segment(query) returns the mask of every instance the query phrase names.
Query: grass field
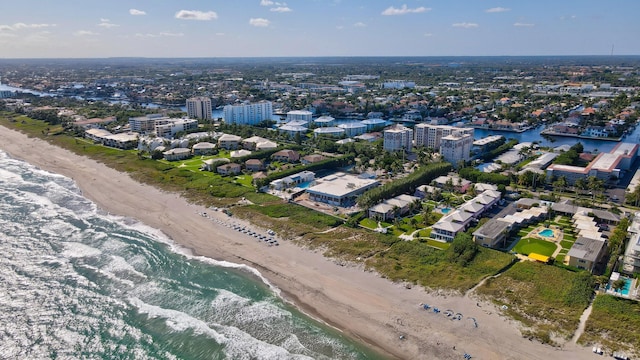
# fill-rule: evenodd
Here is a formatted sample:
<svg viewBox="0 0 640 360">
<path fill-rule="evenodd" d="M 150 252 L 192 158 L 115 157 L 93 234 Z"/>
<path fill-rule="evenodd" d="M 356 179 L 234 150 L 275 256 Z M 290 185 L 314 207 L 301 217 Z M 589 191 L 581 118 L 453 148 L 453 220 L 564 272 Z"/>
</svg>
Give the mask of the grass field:
<svg viewBox="0 0 640 360">
<path fill-rule="evenodd" d="M 531 253 L 535 253 L 547 256 L 551 256 L 556 249 L 556 244 L 551 242 L 540 239 L 532 238 L 521 238 L 513 249 L 517 253 L 528 255 Z"/>
<path fill-rule="evenodd" d="M 598 295 L 594 301 L 591 314 L 586 324 L 585 331 L 578 341 L 581 344 L 589 346 L 597 344 L 610 351 L 622 350 L 633 352 L 626 354 L 636 358 L 640 353 L 640 332 L 637 331 L 640 327 L 640 302 L 623 299 L 609 295 Z"/>
<path fill-rule="evenodd" d="M 479 295 L 486 296 L 500 306 L 506 304 L 505 314 L 522 323 L 527 329 L 523 331 L 523 336 L 537 339 L 545 343 L 554 343 L 554 337 L 569 339 L 577 328 L 581 314 L 588 304 L 593 291 L 593 277 L 587 272 L 571 272 L 561 268 L 528 261 L 523 261 L 516 264 L 506 271 L 500 277 L 488 279 L 477 291 Z"/>
</svg>

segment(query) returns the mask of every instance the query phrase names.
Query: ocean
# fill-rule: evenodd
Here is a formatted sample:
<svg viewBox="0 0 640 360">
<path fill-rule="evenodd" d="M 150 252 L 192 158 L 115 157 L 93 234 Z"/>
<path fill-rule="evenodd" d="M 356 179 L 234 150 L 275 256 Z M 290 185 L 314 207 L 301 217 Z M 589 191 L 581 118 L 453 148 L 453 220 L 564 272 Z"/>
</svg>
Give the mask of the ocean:
<svg viewBox="0 0 640 360">
<path fill-rule="evenodd" d="M 252 268 L 193 256 L 159 232 L 134 220 L 104 213 L 83 195 L 72 179 L 41 170 L 0 151 L 0 359 L 365 359 L 380 359 L 378 355 L 344 337 L 341 333 L 306 316 L 282 300 L 275 289 Z"/>
</svg>

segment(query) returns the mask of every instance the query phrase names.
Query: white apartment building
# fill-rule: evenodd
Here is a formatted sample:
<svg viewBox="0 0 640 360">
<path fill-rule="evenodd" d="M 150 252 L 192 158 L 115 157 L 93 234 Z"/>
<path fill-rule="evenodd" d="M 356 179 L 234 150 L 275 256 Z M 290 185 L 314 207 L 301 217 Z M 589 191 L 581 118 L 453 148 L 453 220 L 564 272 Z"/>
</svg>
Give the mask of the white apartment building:
<svg viewBox="0 0 640 360">
<path fill-rule="evenodd" d="M 178 132 L 194 130 L 198 128 L 198 121 L 194 119 L 171 119 L 167 122 L 163 122 L 156 124 L 155 128 L 156 136 L 164 138 L 173 138 Z"/>
<path fill-rule="evenodd" d="M 397 80 L 393 80 L 385 82 L 383 82 L 381 87 L 385 89 L 396 89 L 411 88 L 415 88 L 415 82 L 413 81 Z"/>
<path fill-rule="evenodd" d="M 415 132 L 415 146 L 423 146 L 427 148 L 431 148 L 438 151 L 440 148 L 442 138 L 450 135 L 454 132 L 461 132 L 466 134 L 470 134 L 473 140 L 474 130 L 473 128 L 462 128 L 445 125 L 436 125 L 424 123 L 416 125 L 414 130 Z"/>
<path fill-rule="evenodd" d="M 144 134 L 151 132 L 155 132 L 156 122 L 157 121 L 160 123 L 166 123 L 170 118 L 161 114 L 147 114 L 149 115 L 138 117 L 129 118 L 130 131 L 140 133 Z"/>
<path fill-rule="evenodd" d="M 385 151 L 399 151 L 403 150 L 409 152 L 412 148 L 413 130 L 409 128 L 399 125 L 394 126 L 383 131 L 384 142 L 383 147 Z"/>
<path fill-rule="evenodd" d="M 188 117 L 197 119 L 212 120 L 212 103 L 210 98 L 206 97 L 195 97 L 187 99 L 186 104 L 187 113 Z"/>
<path fill-rule="evenodd" d="M 223 108 L 224 119 L 226 123 L 230 124 L 253 125 L 258 124 L 263 121 L 272 119 L 273 110 L 272 109 L 272 103 L 268 101 L 261 101 L 261 102 L 250 104 L 232 105 L 228 105 Z"/>
<path fill-rule="evenodd" d="M 286 121 L 288 122 L 295 121 L 303 121 L 309 124 L 312 122 L 312 113 L 311 111 L 303 110 L 292 110 L 287 113 Z"/>
<path fill-rule="evenodd" d="M 459 161 L 463 160 L 465 162 L 470 160 L 470 153 L 473 142 L 473 136 L 467 133 L 455 131 L 450 135 L 446 136 L 441 139 L 440 153 L 443 159 L 451 163 L 455 167 L 457 167 Z"/>
</svg>

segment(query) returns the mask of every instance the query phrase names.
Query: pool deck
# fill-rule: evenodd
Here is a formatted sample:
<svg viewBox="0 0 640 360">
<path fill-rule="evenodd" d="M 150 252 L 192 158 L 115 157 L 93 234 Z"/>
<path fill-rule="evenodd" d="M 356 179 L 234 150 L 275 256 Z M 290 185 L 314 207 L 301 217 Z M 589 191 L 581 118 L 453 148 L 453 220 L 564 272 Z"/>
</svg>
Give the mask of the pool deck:
<svg viewBox="0 0 640 360">
<path fill-rule="evenodd" d="M 562 247 L 560 244 L 563 238 L 563 233 L 562 229 L 556 226 L 552 225 L 552 226 L 548 228 L 544 226 L 539 226 L 533 229 L 527 236 L 528 237 L 535 238 L 551 242 L 556 244 L 556 249 L 550 257 L 554 258 L 562 251 Z M 553 231 L 554 236 L 550 237 L 543 236 L 538 233 L 548 229 Z"/>
</svg>

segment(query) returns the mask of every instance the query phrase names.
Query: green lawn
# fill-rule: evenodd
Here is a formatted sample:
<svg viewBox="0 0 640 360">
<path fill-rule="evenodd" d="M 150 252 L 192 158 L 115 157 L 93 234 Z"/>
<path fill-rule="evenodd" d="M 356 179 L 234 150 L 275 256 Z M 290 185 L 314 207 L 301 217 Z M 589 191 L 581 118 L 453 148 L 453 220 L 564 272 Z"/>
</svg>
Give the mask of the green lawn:
<svg viewBox="0 0 640 360">
<path fill-rule="evenodd" d="M 551 256 L 556 249 L 556 244 L 544 240 L 532 238 L 522 238 L 516 245 L 513 250 L 518 253 L 528 255 L 531 253 L 535 253 L 547 256 Z"/>
<path fill-rule="evenodd" d="M 361 220 L 359 224 L 362 226 L 373 230 L 377 228 L 378 226 L 377 220 L 376 222 L 375 220 L 368 218 L 364 218 L 366 219 Z"/>
<path fill-rule="evenodd" d="M 419 237 L 429 238 L 431 233 L 432 229 L 431 227 L 427 228 L 426 228 L 419 231 Z"/>
<path fill-rule="evenodd" d="M 564 240 L 560 242 L 561 247 L 564 249 L 565 249 L 569 250 L 574 243 L 574 241 L 568 241 Z"/>
<path fill-rule="evenodd" d="M 428 239 L 426 242 L 427 244 L 431 246 L 439 249 L 444 250 L 448 249 L 450 247 L 450 243 L 435 241 L 437 240 Z"/>
</svg>

